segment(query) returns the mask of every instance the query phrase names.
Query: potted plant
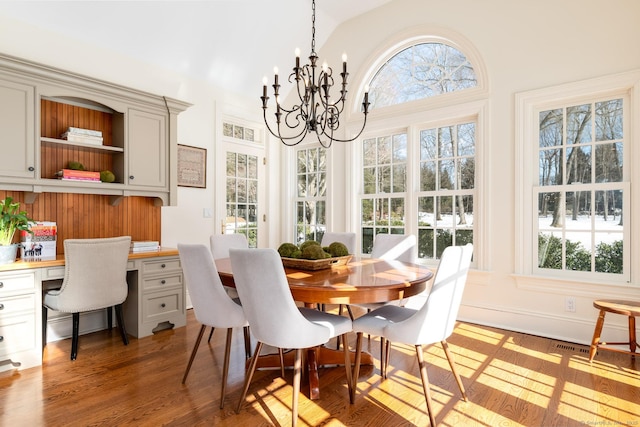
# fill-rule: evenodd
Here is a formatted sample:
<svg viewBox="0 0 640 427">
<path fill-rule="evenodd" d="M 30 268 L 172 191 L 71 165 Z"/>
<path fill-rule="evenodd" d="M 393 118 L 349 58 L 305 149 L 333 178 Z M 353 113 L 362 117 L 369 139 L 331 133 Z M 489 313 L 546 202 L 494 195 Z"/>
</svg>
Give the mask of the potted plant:
<svg viewBox="0 0 640 427">
<path fill-rule="evenodd" d="M 13 202 L 13 197 L 8 197 L 0 201 L 0 264 L 10 263 L 15 261 L 19 244 L 12 241 L 17 230 L 31 232 L 30 226 L 33 221 L 27 215 L 26 211 L 20 211 L 20 202 Z"/>
</svg>

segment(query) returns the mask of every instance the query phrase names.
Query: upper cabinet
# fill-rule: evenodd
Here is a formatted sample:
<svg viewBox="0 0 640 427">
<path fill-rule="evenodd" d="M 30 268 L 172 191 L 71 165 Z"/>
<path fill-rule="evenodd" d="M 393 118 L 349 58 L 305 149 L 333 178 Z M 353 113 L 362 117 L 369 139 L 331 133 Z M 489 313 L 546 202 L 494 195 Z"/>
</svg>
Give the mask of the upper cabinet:
<svg viewBox="0 0 640 427">
<path fill-rule="evenodd" d="M 158 205 L 177 205 L 177 115 L 191 105 L 184 102 L 143 92 L 7 56 L 0 55 L 0 136 L 3 140 L 3 154 L 0 158 L 0 189 L 27 192 L 27 202 L 43 192 L 99 194 L 111 196 L 114 203 L 127 196 L 155 197 Z M 64 179 L 59 173 L 71 163 L 81 164 L 84 170 L 95 172 L 109 171 L 113 173 L 113 183 L 84 179 Z M 71 138 L 64 134 L 70 128 L 83 129 Z M 90 135 L 86 139 L 81 133 L 86 131 Z"/>
<path fill-rule="evenodd" d="M 0 80 L 0 136 L 2 151 L 0 158 L 0 176 L 35 179 L 35 161 L 34 92 L 35 87 L 10 81 Z"/>
</svg>

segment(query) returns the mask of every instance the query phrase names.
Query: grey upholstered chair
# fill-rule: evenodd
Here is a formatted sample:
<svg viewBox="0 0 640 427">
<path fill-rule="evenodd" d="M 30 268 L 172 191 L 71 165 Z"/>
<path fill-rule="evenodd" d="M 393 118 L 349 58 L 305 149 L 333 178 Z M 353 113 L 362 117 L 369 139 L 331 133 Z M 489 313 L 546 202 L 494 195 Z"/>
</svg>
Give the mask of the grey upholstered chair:
<svg viewBox="0 0 640 427">
<path fill-rule="evenodd" d="M 78 352 L 79 314 L 83 312 L 114 307 L 123 343 L 128 345 L 128 339 L 125 327 L 122 306 L 128 294 L 128 288 L 126 279 L 128 256 L 131 238 L 128 236 L 96 239 L 64 239 L 65 261 L 65 273 L 61 289 L 48 291 L 44 294 L 43 301 L 42 319 L 43 325 L 43 344 L 46 344 L 46 333 L 48 309 L 72 314 L 73 329 L 72 334 L 71 360 L 75 360 Z"/>
<path fill-rule="evenodd" d="M 241 306 L 232 300 L 224 289 L 210 251 L 205 245 L 197 244 L 177 244 L 186 285 L 190 295 L 196 319 L 202 324 L 183 377 L 181 384 L 185 383 L 201 341 L 206 327 L 210 326 L 213 332 L 214 328 L 226 328 L 227 332 L 223 368 L 220 408 L 224 408 L 224 400 L 229 366 L 230 352 L 233 328 L 238 327 L 247 327 L 248 323 Z"/>
<path fill-rule="evenodd" d="M 245 249 L 249 247 L 246 236 L 243 234 L 233 233 L 235 234 L 214 234 L 210 236 L 210 247 L 214 260 L 225 258 L 229 258 L 229 249 L 233 248 L 240 249 Z M 249 326 L 246 326 L 243 331 L 245 338 L 245 349 L 247 358 L 251 357 L 250 338 Z M 240 303 L 236 288 L 225 286 L 223 285 L 228 295 L 237 302 Z M 214 329 L 212 328 L 207 341 L 210 342 L 213 334 Z"/>
<path fill-rule="evenodd" d="M 298 405 L 302 357 L 302 350 L 323 344 L 335 337 L 343 336 L 346 373 L 349 392 L 351 397 L 351 361 L 346 336 L 352 329 L 352 321 L 347 318 L 307 308 L 297 307 L 291 294 L 280 255 L 273 249 L 230 249 L 231 263 L 235 283 L 253 334 L 259 340 L 248 369 L 242 394 L 237 409 L 238 413 L 244 401 L 255 369 L 260 351 L 264 344 L 279 348 L 295 349 L 294 376 L 292 400 L 292 425 L 296 426 L 298 415 Z"/>
<path fill-rule="evenodd" d="M 348 250 L 349 254 L 355 254 L 356 242 L 356 234 L 351 232 L 325 232 L 322 238 L 321 246 L 325 247 L 329 245 L 334 242 L 339 242 L 344 244 Z"/>
<path fill-rule="evenodd" d="M 353 329 L 357 334 L 354 376 L 354 386 L 351 390 L 355 394 L 359 371 L 363 333 L 381 336 L 381 346 L 384 350 L 380 363 L 382 379 L 386 379 L 389 356 L 389 342 L 396 342 L 415 346 L 429 418 L 432 426 L 436 426 L 431 404 L 430 389 L 422 346 L 440 342 L 442 346 L 463 398 L 466 402 L 467 397 L 446 340 L 453 332 L 462 297 L 471 260 L 473 247 L 470 243 L 464 246 L 450 246 L 443 251 L 433 284 L 425 303 L 419 310 L 393 305 L 385 305 L 360 317 L 353 322 Z"/>
</svg>

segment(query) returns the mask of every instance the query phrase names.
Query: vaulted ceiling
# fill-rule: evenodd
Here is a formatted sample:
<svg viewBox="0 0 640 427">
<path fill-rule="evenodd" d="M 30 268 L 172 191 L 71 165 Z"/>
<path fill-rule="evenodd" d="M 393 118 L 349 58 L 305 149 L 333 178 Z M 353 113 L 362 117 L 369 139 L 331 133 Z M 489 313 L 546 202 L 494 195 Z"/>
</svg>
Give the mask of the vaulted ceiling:
<svg viewBox="0 0 640 427">
<path fill-rule="evenodd" d="M 286 70 L 293 65 L 294 49 L 299 46 L 304 56 L 311 50 L 311 0 L 245 0 L 157 1 L 53 1 L 0 1 L 0 13 L 15 20 L 56 32 L 80 41 L 112 50 L 139 60 L 188 75 L 193 78 L 205 80 L 244 96 L 254 96 L 263 76 L 271 72 L 275 64 Z M 316 0 L 316 51 L 320 51 L 322 45 L 338 25 L 393 0 Z"/>
</svg>

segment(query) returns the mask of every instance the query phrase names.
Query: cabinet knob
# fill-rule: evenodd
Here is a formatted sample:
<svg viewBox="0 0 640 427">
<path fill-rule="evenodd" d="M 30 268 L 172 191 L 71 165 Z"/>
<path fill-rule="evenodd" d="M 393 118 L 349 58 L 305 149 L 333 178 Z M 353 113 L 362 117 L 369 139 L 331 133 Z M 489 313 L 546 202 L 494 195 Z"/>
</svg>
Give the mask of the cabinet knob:
<svg viewBox="0 0 640 427">
<path fill-rule="evenodd" d="M 4 308 L 4 304 L 1 304 L 0 302 L 0 310 L 3 310 Z"/>
<path fill-rule="evenodd" d="M 4 337 L 2 336 L 0 336 L 0 341 L 1 343 L 4 339 Z"/>
<path fill-rule="evenodd" d="M 0 282 L 0 288 L 3 288 L 4 286 L 3 282 Z"/>
<path fill-rule="evenodd" d="M 166 306 L 165 302 L 164 304 L 163 302 L 161 305 L 162 308 L 165 308 Z"/>
<path fill-rule="evenodd" d="M 161 263 L 161 268 L 165 268 L 166 266 L 167 265 L 163 263 L 162 265 Z"/>
<path fill-rule="evenodd" d="M 132 175 L 130 175 L 129 178 L 130 180 L 134 180 L 135 177 Z"/>
<path fill-rule="evenodd" d="M 28 171 L 32 172 L 36 169 L 32 166 L 29 166 L 28 169 Z"/>
<path fill-rule="evenodd" d="M 166 280 L 163 279 L 159 282 L 163 285 L 166 284 Z"/>
</svg>

